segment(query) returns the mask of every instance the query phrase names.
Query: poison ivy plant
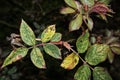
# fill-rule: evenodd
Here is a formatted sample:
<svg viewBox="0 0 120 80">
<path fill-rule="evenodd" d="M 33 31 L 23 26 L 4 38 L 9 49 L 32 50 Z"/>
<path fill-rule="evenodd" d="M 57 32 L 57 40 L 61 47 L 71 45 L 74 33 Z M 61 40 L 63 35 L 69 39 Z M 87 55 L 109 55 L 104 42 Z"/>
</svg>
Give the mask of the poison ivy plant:
<svg viewBox="0 0 120 80">
<path fill-rule="evenodd" d="M 102 37 L 97 35 L 92 35 L 95 33 L 91 30 L 94 28 L 94 22 L 91 17 L 91 13 L 96 13 L 102 17 L 104 19 L 106 19 L 106 15 L 111 15 L 107 13 L 113 13 L 113 11 L 107 6 L 110 2 L 110 0 L 95 0 L 97 1 L 91 0 L 64 0 L 68 7 L 63 8 L 60 12 L 63 14 L 70 14 L 74 15 L 73 20 L 70 21 L 69 26 L 69 31 L 73 31 L 81 29 L 80 31 L 82 31 L 82 35 L 81 35 L 75 40 L 76 44 L 71 45 L 68 41 L 63 41 L 62 38 L 62 34 L 56 31 L 55 24 L 47 26 L 45 30 L 40 34 L 40 38 L 36 38 L 35 34 L 34 32 L 24 20 L 21 21 L 20 30 L 20 35 L 18 34 L 11 34 L 11 44 L 13 48 L 13 50 L 8 56 L 3 63 L 2 67 L 0 68 L 3 68 L 23 58 L 29 53 L 30 53 L 30 58 L 33 64 L 38 68 L 47 69 L 46 63 L 44 58 L 43 53 L 45 53 L 53 58 L 63 60 L 61 63 L 60 66 L 65 69 L 70 70 L 74 69 L 78 65 L 78 68 L 79 67 L 74 76 L 75 80 L 90 80 L 92 76 L 93 80 L 112 80 L 112 79 L 107 71 L 104 68 L 97 66 L 101 63 L 108 59 L 111 64 L 114 60 L 114 55 L 116 54 L 120 55 L 120 45 L 119 36 L 117 37 L 111 34 L 103 39 Z M 65 56 L 64 54 L 62 50 L 64 48 L 69 50 L 67 51 L 71 53 L 66 55 Z M 79 66 L 78 64 L 79 62 L 80 61 L 84 62 L 83 63 L 82 65 L 80 62 Z M 63 59 L 64 56 L 66 57 Z"/>
</svg>

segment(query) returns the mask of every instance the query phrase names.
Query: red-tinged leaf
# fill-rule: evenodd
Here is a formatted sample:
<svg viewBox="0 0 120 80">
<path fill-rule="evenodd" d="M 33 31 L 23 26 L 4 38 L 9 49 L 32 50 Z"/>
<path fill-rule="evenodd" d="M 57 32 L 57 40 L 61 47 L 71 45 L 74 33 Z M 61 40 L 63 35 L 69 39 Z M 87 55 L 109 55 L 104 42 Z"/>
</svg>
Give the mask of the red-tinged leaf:
<svg viewBox="0 0 120 80">
<path fill-rule="evenodd" d="M 63 46 L 69 50 L 71 49 L 71 47 L 69 43 L 67 42 L 63 42 Z"/>
<path fill-rule="evenodd" d="M 90 12 L 94 12 L 100 14 L 106 14 L 108 12 L 114 13 L 113 12 L 112 10 L 108 8 L 109 7 L 102 3 L 97 3 L 91 8 Z"/>
<path fill-rule="evenodd" d="M 72 20 L 69 25 L 69 31 L 73 31 L 78 30 L 81 26 L 83 21 L 82 20 L 82 14 L 77 14 L 75 18 L 75 19 Z"/>
</svg>

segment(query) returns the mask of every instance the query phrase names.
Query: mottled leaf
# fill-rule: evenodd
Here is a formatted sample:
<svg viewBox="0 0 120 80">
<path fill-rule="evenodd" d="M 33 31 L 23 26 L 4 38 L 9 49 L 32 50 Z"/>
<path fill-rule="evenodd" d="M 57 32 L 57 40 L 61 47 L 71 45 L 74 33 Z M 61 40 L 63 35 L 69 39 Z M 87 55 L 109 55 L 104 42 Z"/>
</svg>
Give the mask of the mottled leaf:
<svg viewBox="0 0 120 80">
<path fill-rule="evenodd" d="M 20 34 L 23 41 L 25 43 L 30 46 L 35 45 L 36 44 L 35 37 L 34 33 L 27 23 L 23 20 L 22 21 L 20 27 Z"/>
<path fill-rule="evenodd" d="M 45 62 L 42 54 L 39 48 L 36 47 L 32 49 L 32 51 L 30 55 L 32 61 L 35 66 L 39 68 L 46 68 Z"/>
<path fill-rule="evenodd" d="M 113 46 L 112 48 L 111 46 L 112 51 L 117 54 L 120 55 L 120 47 Z"/>
<path fill-rule="evenodd" d="M 81 27 L 82 23 L 82 14 L 77 14 L 79 15 L 76 15 L 75 19 L 72 20 L 69 25 L 69 31 L 72 31 L 77 30 Z"/>
<path fill-rule="evenodd" d="M 56 29 L 55 30 L 55 25 L 51 25 L 49 26 L 42 32 L 41 37 L 42 42 L 47 42 L 52 38 L 55 33 Z"/>
<path fill-rule="evenodd" d="M 78 53 L 84 53 L 87 49 L 89 45 L 89 33 L 87 29 L 86 32 L 77 39 L 76 44 L 77 49 Z"/>
<path fill-rule="evenodd" d="M 94 5 L 94 0 L 79 0 L 83 3 L 82 4 L 86 5 L 90 7 Z"/>
<path fill-rule="evenodd" d="M 104 68 L 100 67 L 95 67 L 93 71 L 93 80 L 112 80 L 111 76 L 109 74 Z"/>
<path fill-rule="evenodd" d="M 55 33 L 51 39 L 51 42 L 57 42 L 61 40 L 62 36 L 62 34 L 60 33 Z"/>
<path fill-rule="evenodd" d="M 61 64 L 61 68 L 62 67 L 65 69 L 71 70 L 71 69 L 75 68 L 75 67 L 78 63 L 79 62 L 79 58 L 78 55 L 74 54 L 76 53 L 72 53 L 70 54 L 65 58 Z"/>
<path fill-rule="evenodd" d="M 2 66 L 2 68 L 13 63 L 14 62 L 15 62 L 21 59 L 27 55 L 28 49 L 26 48 L 17 48 L 17 49 L 12 51 L 10 54 L 5 60 Z"/>
<path fill-rule="evenodd" d="M 96 65 L 106 60 L 108 52 L 109 52 L 109 46 L 105 44 L 95 44 L 93 45 L 89 48 L 85 57 L 86 62 L 87 62 L 91 65 Z"/>
<path fill-rule="evenodd" d="M 77 9 L 77 4 L 76 6 L 75 0 L 64 0 L 66 4 L 73 8 Z"/>
<path fill-rule="evenodd" d="M 80 67 L 79 68 L 75 74 L 74 76 L 75 80 L 89 80 L 91 75 L 91 71 L 88 65 L 86 64 L 85 64 Z"/>
<path fill-rule="evenodd" d="M 57 59 L 61 59 L 61 54 L 60 50 L 56 45 L 52 44 L 45 44 L 43 47 L 46 53 L 53 57 Z"/>
<path fill-rule="evenodd" d="M 66 8 L 61 9 L 60 13 L 63 14 L 68 14 L 75 13 L 75 10 L 69 7 L 64 7 Z"/>
</svg>

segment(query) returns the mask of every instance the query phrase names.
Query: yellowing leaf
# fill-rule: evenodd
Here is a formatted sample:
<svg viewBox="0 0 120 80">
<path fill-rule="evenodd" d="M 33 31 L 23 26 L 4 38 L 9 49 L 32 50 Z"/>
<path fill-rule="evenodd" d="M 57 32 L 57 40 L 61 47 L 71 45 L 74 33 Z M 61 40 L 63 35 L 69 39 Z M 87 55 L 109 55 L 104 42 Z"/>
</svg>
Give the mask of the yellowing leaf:
<svg viewBox="0 0 120 80">
<path fill-rule="evenodd" d="M 89 48 L 85 57 L 86 62 L 87 62 L 91 65 L 96 65 L 106 60 L 107 58 L 107 57 L 109 50 L 109 46 L 105 44 L 95 44 L 93 45 Z"/>
<path fill-rule="evenodd" d="M 52 44 L 45 44 L 43 47 L 45 52 L 51 56 L 57 59 L 61 59 L 61 51 L 60 50 L 56 45 Z"/>
<path fill-rule="evenodd" d="M 83 53 L 88 49 L 89 43 L 89 33 L 87 29 L 86 32 L 77 39 L 76 44 L 77 49 L 78 53 Z"/>
<path fill-rule="evenodd" d="M 75 0 L 64 0 L 66 4 L 73 8 L 77 9 L 77 4 L 76 6 Z"/>
<path fill-rule="evenodd" d="M 39 48 L 33 48 L 33 49 L 30 56 L 33 63 L 36 67 L 41 68 L 46 68 L 45 62 L 42 54 Z"/>
<path fill-rule="evenodd" d="M 55 33 L 56 29 L 55 30 L 55 25 L 51 25 L 49 26 L 42 32 L 41 37 L 42 42 L 47 42 L 52 38 Z"/>
<path fill-rule="evenodd" d="M 75 74 L 74 76 L 75 80 L 89 80 L 91 75 L 91 71 L 88 65 L 86 64 L 85 64 L 80 67 L 79 68 Z"/>
<path fill-rule="evenodd" d="M 60 13 L 63 14 L 68 14 L 75 13 L 75 10 L 69 7 L 64 7 L 66 8 L 61 9 Z"/>
<path fill-rule="evenodd" d="M 2 66 L 2 68 L 13 63 L 14 62 L 15 62 L 21 59 L 27 55 L 28 49 L 26 48 L 17 48 L 17 49 L 12 51 L 10 54 L 5 60 Z"/>
<path fill-rule="evenodd" d="M 35 45 L 36 44 L 35 37 L 34 33 L 27 23 L 23 20 L 22 21 L 20 27 L 20 34 L 23 41 L 25 43 L 30 46 Z"/>
<path fill-rule="evenodd" d="M 75 68 L 75 67 L 78 63 L 79 62 L 79 58 L 78 55 L 74 54 L 76 53 L 72 53 L 66 57 L 61 64 L 61 68 L 62 67 L 65 69 L 71 70 L 71 69 Z"/>
<path fill-rule="evenodd" d="M 72 20 L 69 25 L 69 31 L 72 31 L 77 30 L 81 27 L 82 23 L 82 14 L 78 14 L 75 18 L 75 19 Z"/>
<path fill-rule="evenodd" d="M 109 74 L 104 68 L 100 67 L 95 67 L 93 71 L 93 80 L 112 80 L 111 76 Z"/>
</svg>

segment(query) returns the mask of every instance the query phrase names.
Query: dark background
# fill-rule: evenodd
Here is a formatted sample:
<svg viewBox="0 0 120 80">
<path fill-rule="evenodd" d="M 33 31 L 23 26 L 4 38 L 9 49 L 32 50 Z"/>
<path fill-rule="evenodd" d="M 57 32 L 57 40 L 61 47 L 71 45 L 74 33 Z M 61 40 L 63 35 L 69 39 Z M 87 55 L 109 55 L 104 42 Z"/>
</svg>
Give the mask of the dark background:
<svg viewBox="0 0 120 80">
<path fill-rule="evenodd" d="M 63 34 L 63 39 L 65 38 L 66 40 L 75 35 L 75 37 L 78 37 L 77 33 L 72 32 L 74 33 L 69 34 L 68 29 L 68 24 L 69 20 L 67 16 L 61 15 L 59 12 L 61 8 L 65 6 L 64 0 L 0 0 L 0 66 L 1 66 L 5 58 L 10 52 L 12 49 L 10 43 L 6 38 L 10 36 L 11 33 L 18 33 L 19 35 L 19 28 L 21 21 L 21 19 L 24 19 L 31 27 L 34 31 L 37 37 L 43 30 L 44 30 L 46 25 L 55 24 L 56 24 L 57 28 L 57 31 L 62 33 Z M 76 70 L 68 71 L 63 69 L 59 66 L 61 61 L 59 60 L 54 59 L 47 55 L 44 56 L 46 56 L 45 58 L 47 66 L 47 70 L 38 69 L 32 64 L 28 55 L 26 58 L 11 65 L 5 68 L 0 71 L 0 80 L 73 80 L 73 75 Z M 94 31 L 96 31 L 100 29 L 104 29 L 105 27 L 111 30 L 116 30 L 120 29 L 120 5 L 119 0 L 112 0 L 111 4 L 110 2 L 111 7 L 115 13 L 114 15 L 113 13 L 113 18 L 108 18 L 108 23 L 107 23 L 102 20 L 95 18 L 93 19 L 95 23 L 95 26 Z M 120 80 L 120 56 L 115 56 L 114 62 L 111 64 L 110 65 L 107 61 L 105 64 L 103 64 L 111 75 L 113 79 L 114 80 Z"/>
</svg>

